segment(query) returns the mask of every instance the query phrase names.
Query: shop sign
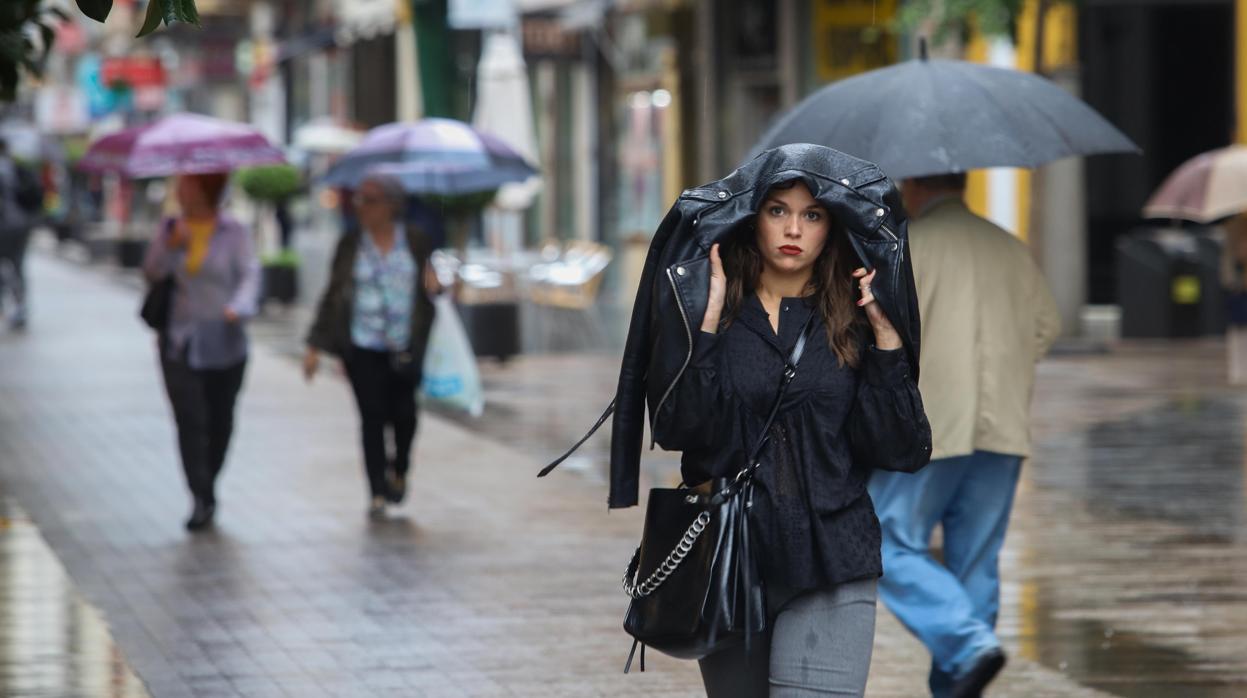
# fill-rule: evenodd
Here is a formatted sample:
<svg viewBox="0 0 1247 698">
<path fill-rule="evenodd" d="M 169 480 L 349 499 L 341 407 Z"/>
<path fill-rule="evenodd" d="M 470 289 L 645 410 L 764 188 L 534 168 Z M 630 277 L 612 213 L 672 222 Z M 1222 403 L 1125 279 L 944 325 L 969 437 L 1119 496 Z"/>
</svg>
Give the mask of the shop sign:
<svg viewBox="0 0 1247 698">
<path fill-rule="evenodd" d="M 338 43 L 344 45 L 352 43 L 355 39 L 362 38 L 366 39 L 393 32 L 399 17 L 399 0 L 335 0 L 334 4 Z"/>
<path fill-rule="evenodd" d="M 524 55 L 529 57 L 576 58 L 581 57 L 581 33 L 565 27 L 560 19 L 553 17 L 542 17 L 532 16 L 523 18 L 521 26 Z"/>
<path fill-rule="evenodd" d="M 448 22 L 454 29 L 480 29 L 513 27 L 517 20 L 514 0 L 450 0 L 448 11 Z"/>
<path fill-rule="evenodd" d="M 158 58 L 142 56 L 126 56 L 128 57 L 109 58 L 104 60 L 101 69 L 101 79 L 104 85 L 109 86 L 127 85 L 133 88 L 143 87 L 162 86 L 167 82 L 163 66 Z"/>
</svg>

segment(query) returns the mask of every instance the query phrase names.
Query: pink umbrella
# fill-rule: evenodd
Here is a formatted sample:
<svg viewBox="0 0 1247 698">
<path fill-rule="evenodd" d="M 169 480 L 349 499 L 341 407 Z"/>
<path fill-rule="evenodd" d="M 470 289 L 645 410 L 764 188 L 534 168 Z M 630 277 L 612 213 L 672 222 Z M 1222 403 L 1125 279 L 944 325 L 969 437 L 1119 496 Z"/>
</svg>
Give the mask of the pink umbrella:
<svg viewBox="0 0 1247 698">
<path fill-rule="evenodd" d="M 1184 163 L 1169 176 L 1146 203 L 1143 212 L 1146 217 L 1188 220 L 1200 223 L 1209 223 L 1231 215 L 1247 212 L 1247 146 L 1238 145 L 1214 150 L 1198 155 Z"/>
<path fill-rule="evenodd" d="M 100 139 L 91 146 L 77 166 L 84 171 L 102 173 L 118 173 L 131 178 L 161 177 L 177 174 L 198 174 L 228 171 L 242 167 L 286 162 L 284 155 L 252 126 L 197 114 L 181 113 L 167 116 L 149 124 L 130 128 Z"/>
</svg>

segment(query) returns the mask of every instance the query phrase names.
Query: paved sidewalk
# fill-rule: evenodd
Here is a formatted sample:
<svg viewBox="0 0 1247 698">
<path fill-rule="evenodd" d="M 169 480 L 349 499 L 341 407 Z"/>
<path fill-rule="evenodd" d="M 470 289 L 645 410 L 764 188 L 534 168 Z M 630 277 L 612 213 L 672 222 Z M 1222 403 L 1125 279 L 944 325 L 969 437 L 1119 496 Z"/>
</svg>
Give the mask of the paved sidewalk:
<svg viewBox="0 0 1247 698">
<path fill-rule="evenodd" d="M 239 430 L 223 483 L 217 532 L 191 538 L 180 527 L 188 507 L 151 341 L 135 317 L 137 292 L 96 272 L 37 255 L 32 261 L 36 305 L 28 335 L 0 334 L 0 490 L 21 504 L 65 565 L 79 593 L 103 612 L 119 647 L 153 696 L 699 696 L 695 666 L 656 656 L 646 674 L 620 674 L 629 644 L 619 625 L 625 605 L 618 581 L 639 532 L 640 510 L 607 513 L 602 482 L 569 472 L 538 482 L 532 441 L 514 442 L 425 415 L 409 502 L 390 522 L 371 524 L 364 518 L 365 492 L 349 390 L 330 375 L 306 387 L 294 362 L 260 345 L 254 353 L 240 407 Z M 1155 376 L 1155 357 L 1141 357 L 1138 376 L 1106 364 L 1107 388 L 1078 360 L 1045 367 L 1045 377 L 1066 393 L 1040 395 L 1041 465 L 1029 469 L 1007 550 L 1002 633 L 1015 657 L 991 696 L 1096 696 L 1074 678 L 1123 695 L 1242 696 L 1244 604 L 1230 579 L 1246 579 L 1242 518 L 1209 518 L 1188 506 L 1159 514 L 1147 509 L 1087 498 L 1083 489 L 1114 497 L 1112 483 L 1087 482 L 1087 458 L 1100 458 L 1105 473 L 1122 471 L 1122 431 L 1093 436 L 1088 427 L 1122 415 L 1164 420 L 1191 375 Z M 924 693 L 926 658 L 920 646 L 883 611 L 868 696 L 916 696 Z M 1220 392 L 1206 409 L 1226 416 L 1208 435 L 1216 444 L 1242 432 L 1243 399 Z M 1160 656 L 1181 691 L 1155 692 L 1122 683 L 1154 669 Z M 1240 468 L 1238 500 L 1216 479 L 1214 512 L 1226 513 L 1244 496 Z M 1211 453 L 1208 478 L 1225 477 L 1233 453 Z M 1152 428 L 1147 448 L 1156 453 L 1174 431 Z M 491 391 L 506 390 L 506 377 L 490 369 Z M 1189 522 L 1209 521 L 1210 530 L 1196 536 Z M 1194 464 L 1200 453 L 1165 454 Z"/>
</svg>

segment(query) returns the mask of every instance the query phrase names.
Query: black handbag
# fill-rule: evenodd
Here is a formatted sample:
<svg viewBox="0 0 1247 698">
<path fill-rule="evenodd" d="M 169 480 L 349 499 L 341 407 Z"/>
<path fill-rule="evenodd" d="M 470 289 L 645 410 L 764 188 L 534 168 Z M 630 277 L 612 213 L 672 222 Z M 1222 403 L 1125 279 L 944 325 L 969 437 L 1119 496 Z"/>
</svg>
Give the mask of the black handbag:
<svg viewBox="0 0 1247 698">
<path fill-rule="evenodd" d="M 174 292 L 176 288 L 175 275 L 171 273 L 163 278 L 149 285 L 142 302 L 139 313 L 140 318 L 153 330 L 162 333 L 167 329 L 172 308 Z M 168 235 L 176 224 L 176 219 L 167 219 L 163 226 L 163 234 Z"/>
<path fill-rule="evenodd" d="M 769 439 L 769 432 L 805 347 L 810 324 L 807 320 L 785 366 L 774 402 L 759 438 L 743 467 L 733 478 L 715 479 L 706 495 L 687 488 L 655 488 L 650 490 L 642 539 L 626 571 L 622 586 L 631 599 L 623 629 L 635 639 L 624 670 L 629 671 L 639 643 L 641 650 L 640 670 L 644 671 L 644 654 L 647 646 L 679 659 L 700 659 L 750 639 L 752 635 L 764 631 L 767 623 L 764 589 L 752 550 L 748 511 L 752 497 L 754 476 L 760 465 L 759 457 Z"/>
<path fill-rule="evenodd" d="M 164 332 L 167 328 L 172 306 L 174 290 L 177 286 L 174 275 L 170 275 L 149 285 L 142 303 L 139 314 L 143 321 L 152 329 L 158 332 Z"/>
</svg>

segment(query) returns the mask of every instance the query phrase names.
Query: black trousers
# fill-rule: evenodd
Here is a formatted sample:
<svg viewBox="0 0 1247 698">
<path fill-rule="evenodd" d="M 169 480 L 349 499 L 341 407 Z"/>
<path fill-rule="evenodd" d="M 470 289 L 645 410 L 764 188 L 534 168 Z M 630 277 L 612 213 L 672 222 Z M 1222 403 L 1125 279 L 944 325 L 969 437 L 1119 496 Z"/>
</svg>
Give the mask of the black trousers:
<svg viewBox="0 0 1247 698">
<path fill-rule="evenodd" d="M 421 379 L 419 372 L 414 375 L 397 372 L 392 366 L 389 353 L 353 347 L 343 360 L 356 399 L 361 421 L 361 434 L 367 475 L 372 496 L 383 496 L 387 493 L 386 473 L 391 467 L 400 476 L 405 477 L 410 468 L 410 458 L 418 421 L 415 393 Z M 392 429 L 394 450 L 392 459 L 387 455 L 386 428 Z"/>
<path fill-rule="evenodd" d="M 8 290 L 12 293 L 18 315 L 24 314 L 26 307 L 26 283 L 24 271 L 24 265 L 26 250 L 29 240 L 31 230 L 24 228 L 0 228 L 0 262 L 6 262 L 11 265 L 12 277 L 8 279 L 6 274 L 0 271 L 0 307 L 3 303 L 3 294 L 6 282 L 11 282 L 12 288 Z"/>
<path fill-rule="evenodd" d="M 172 406 L 177 427 L 180 453 L 188 487 L 197 500 L 210 504 L 215 503 L 215 483 L 223 467 L 233 430 L 235 404 L 243 382 L 246 360 L 226 369 L 192 369 L 183 358 L 164 353 L 161 360 L 166 389 Z"/>
</svg>

